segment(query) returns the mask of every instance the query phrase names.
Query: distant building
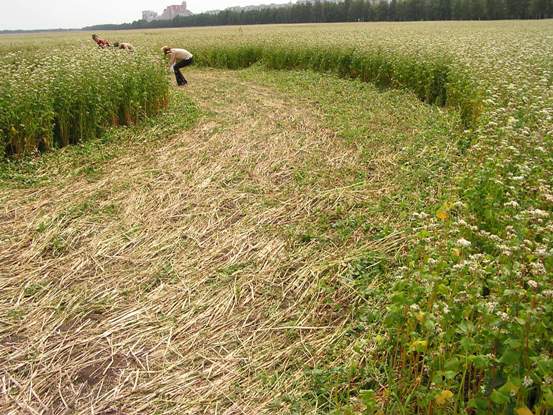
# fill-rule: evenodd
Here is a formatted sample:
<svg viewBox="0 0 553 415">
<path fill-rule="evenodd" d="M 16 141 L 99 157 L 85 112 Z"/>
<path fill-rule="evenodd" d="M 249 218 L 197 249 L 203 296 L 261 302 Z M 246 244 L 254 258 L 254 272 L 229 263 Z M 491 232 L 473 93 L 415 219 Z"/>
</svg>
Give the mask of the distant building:
<svg viewBox="0 0 553 415">
<path fill-rule="evenodd" d="M 142 12 L 142 19 L 148 22 L 150 22 L 154 20 L 158 17 L 158 14 L 154 11 L 147 10 Z"/>
<path fill-rule="evenodd" d="M 316 2 L 316 0 L 297 0 L 297 4 L 301 4 L 303 5 L 311 3 L 311 4 L 315 4 Z M 345 0 L 320 0 L 321 3 L 332 3 L 336 4 L 341 3 Z"/>
<path fill-rule="evenodd" d="M 273 4 L 275 3 L 267 4 L 256 5 L 242 6 L 235 6 L 226 8 L 224 11 L 237 12 L 245 12 L 257 10 L 271 9 L 275 9 L 287 7 L 294 3 L 291 2 L 289 3 L 285 3 Z M 216 14 L 222 11 L 220 10 L 213 10 L 205 12 L 207 14 Z"/>
<path fill-rule="evenodd" d="M 180 5 L 172 5 L 167 7 L 163 12 L 161 16 L 159 16 L 157 20 L 171 20 L 178 16 L 189 16 L 193 14 L 187 9 L 187 4 L 188 3 L 184 2 Z"/>
<path fill-rule="evenodd" d="M 275 3 L 267 4 L 256 5 L 244 6 L 239 6 L 229 7 L 225 9 L 225 11 L 238 12 L 246 12 L 255 10 L 274 9 L 288 7 L 294 4 L 291 0 L 289 3 L 283 3 L 273 4 Z M 296 0 L 295 4 L 307 4 L 311 3 L 314 4 L 317 0 Z M 345 0 L 320 0 L 321 3 L 333 3 L 337 4 L 342 2 Z M 216 14 L 221 12 L 221 10 L 212 10 L 203 13 L 210 14 Z"/>
<path fill-rule="evenodd" d="M 153 11 L 142 11 L 142 17 L 144 21 L 150 22 L 156 20 L 172 20 L 176 17 L 181 16 L 191 16 L 193 13 L 188 10 L 186 0 L 180 5 L 173 5 L 167 6 L 161 15 L 159 15 Z"/>
</svg>

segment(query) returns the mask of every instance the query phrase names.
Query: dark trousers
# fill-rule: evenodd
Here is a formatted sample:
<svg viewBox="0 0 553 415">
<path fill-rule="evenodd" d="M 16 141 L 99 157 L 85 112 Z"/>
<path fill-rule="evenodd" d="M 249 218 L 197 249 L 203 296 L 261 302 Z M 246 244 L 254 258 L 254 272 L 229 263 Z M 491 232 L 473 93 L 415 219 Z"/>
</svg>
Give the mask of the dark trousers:
<svg viewBox="0 0 553 415">
<path fill-rule="evenodd" d="M 180 61 L 175 64 L 174 69 L 175 74 L 177 83 L 180 86 L 185 85 L 188 83 L 184 76 L 182 74 L 180 70 L 180 69 L 190 65 L 193 63 L 193 58 L 189 58 L 191 59 L 185 59 Z"/>
</svg>

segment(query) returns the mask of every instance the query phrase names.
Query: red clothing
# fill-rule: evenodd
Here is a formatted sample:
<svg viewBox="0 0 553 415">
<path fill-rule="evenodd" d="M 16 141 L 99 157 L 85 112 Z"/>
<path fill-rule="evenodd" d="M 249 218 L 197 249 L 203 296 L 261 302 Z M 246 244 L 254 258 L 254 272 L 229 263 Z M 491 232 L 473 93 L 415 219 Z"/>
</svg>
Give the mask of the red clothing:
<svg viewBox="0 0 553 415">
<path fill-rule="evenodd" d="M 99 38 L 98 38 L 94 40 L 100 48 L 106 48 L 111 46 L 109 42 L 109 41 Z"/>
</svg>

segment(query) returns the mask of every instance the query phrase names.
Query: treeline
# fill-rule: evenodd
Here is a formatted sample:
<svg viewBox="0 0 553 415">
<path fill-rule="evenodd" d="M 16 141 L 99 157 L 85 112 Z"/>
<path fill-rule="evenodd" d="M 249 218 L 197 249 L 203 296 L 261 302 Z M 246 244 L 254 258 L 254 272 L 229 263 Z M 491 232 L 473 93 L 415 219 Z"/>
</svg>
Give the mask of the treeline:
<svg viewBox="0 0 553 415">
<path fill-rule="evenodd" d="M 20 29 L 16 29 L 14 30 L 0 30 L 0 35 L 13 34 L 21 34 L 44 33 L 56 33 L 75 32 L 83 30 L 81 29 L 42 29 L 30 30 Z"/>
<path fill-rule="evenodd" d="M 224 10 L 216 14 L 205 13 L 184 17 L 178 17 L 171 21 L 158 21 L 148 22 L 141 20 L 129 24 L 117 25 L 100 25 L 87 28 L 97 30 L 131 29 L 174 27 L 263 24 L 286 23 L 315 23 L 338 22 L 375 21 L 459 20 L 537 19 L 553 18 L 553 0 L 347 0 L 337 3 L 317 1 L 311 3 L 287 5 L 282 7 L 243 11 Z"/>
</svg>

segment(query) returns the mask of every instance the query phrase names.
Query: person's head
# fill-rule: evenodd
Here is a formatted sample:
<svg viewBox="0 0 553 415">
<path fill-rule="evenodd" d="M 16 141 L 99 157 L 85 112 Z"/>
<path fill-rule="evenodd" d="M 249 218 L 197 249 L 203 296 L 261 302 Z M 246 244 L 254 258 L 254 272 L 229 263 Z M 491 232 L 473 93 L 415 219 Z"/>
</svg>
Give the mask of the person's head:
<svg viewBox="0 0 553 415">
<path fill-rule="evenodd" d="M 97 40 L 98 39 L 98 35 L 96 34 L 92 34 L 92 38 L 93 40 Z"/>
<path fill-rule="evenodd" d="M 119 48 L 120 44 L 119 42 L 114 42 L 113 45 L 113 47 L 118 48 Z"/>
<path fill-rule="evenodd" d="M 164 54 L 165 55 L 169 54 L 171 50 L 171 48 L 167 46 L 163 46 L 165 47 L 161 47 L 163 48 L 161 49 Z"/>
</svg>

